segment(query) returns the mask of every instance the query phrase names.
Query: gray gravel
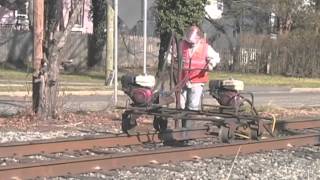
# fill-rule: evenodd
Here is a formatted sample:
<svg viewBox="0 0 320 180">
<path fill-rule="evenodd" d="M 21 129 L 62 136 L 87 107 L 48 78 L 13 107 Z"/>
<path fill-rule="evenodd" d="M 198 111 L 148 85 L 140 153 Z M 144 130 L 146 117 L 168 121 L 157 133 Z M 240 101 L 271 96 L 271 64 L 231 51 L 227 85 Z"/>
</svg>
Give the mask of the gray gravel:
<svg viewBox="0 0 320 180">
<path fill-rule="evenodd" d="M 52 139 L 58 138 L 75 137 L 84 136 L 89 134 L 87 133 L 76 132 L 64 131 L 53 131 L 42 133 L 44 132 L 30 131 L 24 131 L 26 132 L 20 131 L 8 131 L 6 132 L 0 132 L 0 143 L 16 142 L 29 141 L 37 140 Z"/>
<path fill-rule="evenodd" d="M 287 180 L 301 179 L 320 180 L 320 146 L 308 147 L 262 153 L 240 156 L 234 161 L 234 158 L 216 158 L 193 161 L 187 161 L 174 164 L 170 164 L 154 165 L 146 167 L 136 167 L 131 169 L 117 170 L 109 172 L 93 173 L 83 175 L 71 178 L 52 178 L 61 180 L 68 179 L 129 179 L 145 180 L 149 179 L 153 180 L 164 179 L 227 179 L 230 172 L 230 176 L 229 179 L 243 179 L 258 180 L 262 179 Z M 48 139 L 75 136 L 83 136 L 88 134 L 86 133 L 61 131 L 43 132 L 15 132 L 9 131 L 7 132 L 0 132 L 0 142 L 27 141 L 41 139 Z M 121 152 L 125 152 L 130 151 L 127 149 L 122 149 Z M 0 166 L 4 166 L 7 164 L 3 162 Z M 232 167 L 233 162 L 235 162 L 233 168 Z M 40 157 L 35 157 L 33 158 L 37 159 Z M 155 147 L 148 147 L 151 149 Z"/>
<path fill-rule="evenodd" d="M 287 150 L 275 151 L 250 155 L 240 156 L 236 159 L 229 179 L 253 179 L 251 180 L 260 179 L 291 179 L 308 179 L 315 180 L 320 179 L 320 147 L 306 147 L 292 150 Z M 212 159 L 208 159 L 197 161 L 189 161 L 183 162 L 173 165 L 165 164 L 158 167 L 138 167 L 125 171 L 121 170 L 117 171 L 117 176 L 108 178 L 123 179 L 199 179 L 227 179 L 235 158 L 220 159 L 222 158 L 214 158 Z"/>
<path fill-rule="evenodd" d="M 309 147 L 297 148 L 289 150 L 280 150 L 262 153 L 240 156 L 236 158 L 216 158 L 193 161 L 186 161 L 174 164 L 151 165 L 146 167 L 137 167 L 130 169 L 118 170 L 102 173 L 91 173 L 82 175 L 77 177 L 59 178 L 52 178 L 56 180 L 72 179 L 76 180 L 83 179 L 102 179 L 145 180 L 158 180 L 173 179 L 177 180 L 196 179 L 214 179 L 251 180 L 315 180 L 320 180 L 320 146 L 316 147 Z"/>
<path fill-rule="evenodd" d="M 320 180 L 320 146 L 308 147 L 262 153 L 240 156 L 234 161 L 234 158 L 216 158 L 193 161 L 187 161 L 174 164 L 170 164 L 154 165 L 146 167 L 136 167 L 131 169 L 110 171 L 112 172 L 92 173 L 70 178 L 52 178 L 55 179 L 106 179 L 135 179 L 140 180 L 151 179 L 151 180 L 166 179 L 228 179 L 229 172 L 232 169 L 229 179 L 245 179 L 256 180 L 265 179 L 284 180 L 301 179 Z M 86 133 L 59 131 L 45 132 L 13 132 L 0 132 L 0 142 L 27 141 L 41 139 L 48 139 L 75 136 L 79 136 L 88 135 Z M 122 149 L 123 153 L 127 151 L 127 149 Z M 233 162 L 235 162 L 233 167 L 231 169 Z M 155 148 L 151 146 L 150 149 Z"/>
</svg>

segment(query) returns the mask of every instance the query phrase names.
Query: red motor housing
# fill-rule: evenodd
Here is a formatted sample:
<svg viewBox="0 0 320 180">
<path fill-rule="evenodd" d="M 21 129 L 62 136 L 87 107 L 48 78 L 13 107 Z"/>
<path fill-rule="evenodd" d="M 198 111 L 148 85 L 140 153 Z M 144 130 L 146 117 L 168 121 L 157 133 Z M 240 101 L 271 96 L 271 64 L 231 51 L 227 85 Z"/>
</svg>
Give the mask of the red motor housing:
<svg viewBox="0 0 320 180">
<path fill-rule="evenodd" d="M 130 98 L 133 102 L 134 107 L 135 106 L 147 106 L 153 103 L 154 95 L 152 88 L 153 82 L 154 84 L 154 80 L 152 77 L 148 76 L 143 76 L 127 75 L 123 75 L 121 79 L 122 89 Z"/>
<path fill-rule="evenodd" d="M 133 101 L 135 105 L 140 106 L 144 106 L 148 105 L 152 103 L 153 95 L 153 93 L 151 89 L 150 88 L 142 87 L 132 87 L 130 90 L 129 95 L 132 100 Z"/>
</svg>

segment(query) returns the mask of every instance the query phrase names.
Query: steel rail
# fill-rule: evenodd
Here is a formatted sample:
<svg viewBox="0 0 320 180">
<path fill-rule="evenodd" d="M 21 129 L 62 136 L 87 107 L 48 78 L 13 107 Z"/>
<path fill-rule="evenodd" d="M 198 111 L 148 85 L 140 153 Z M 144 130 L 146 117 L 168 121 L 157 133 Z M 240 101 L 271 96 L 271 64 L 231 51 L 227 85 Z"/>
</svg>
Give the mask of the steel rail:
<svg viewBox="0 0 320 180">
<path fill-rule="evenodd" d="M 276 127 L 279 130 L 296 130 L 307 129 L 316 128 L 320 128 L 320 119 L 309 119 L 311 120 L 291 121 L 281 121 L 277 122 Z"/>
<path fill-rule="evenodd" d="M 92 136 L 80 138 L 71 138 L 51 140 L 40 140 L 28 142 L 8 143 L 0 144 L 0 157 L 21 156 L 36 154 L 53 153 L 67 151 L 80 150 L 96 148 L 102 148 L 122 146 L 142 144 L 145 143 L 156 143 L 164 141 L 179 141 L 184 140 L 204 138 L 211 137 L 208 133 L 208 128 L 198 128 L 200 129 L 186 130 L 172 130 L 172 132 L 161 133 L 140 133 L 133 135 L 122 134 L 115 136 Z"/>
<path fill-rule="evenodd" d="M 246 154 L 250 153 L 280 149 L 289 149 L 294 147 L 312 145 L 316 145 L 320 143 L 320 134 L 308 134 L 304 135 L 299 135 L 259 141 L 249 141 L 230 144 L 224 144 L 195 147 L 184 147 L 144 152 L 129 153 L 103 156 L 97 157 L 88 157 L 75 159 L 61 160 L 50 162 L 46 162 L 9 166 L 0 168 L 0 177 L 4 179 L 10 179 L 14 178 L 17 179 L 41 177 L 49 177 L 83 173 L 94 172 L 123 168 L 124 167 L 129 167 L 145 165 L 155 162 L 161 163 L 174 162 L 185 160 L 189 160 L 201 158 L 208 158 L 218 156 L 228 156 L 235 155 L 240 148 L 241 148 L 240 154 Z"/>
<path fill-rule="evenodd" d="M 159 137 L 160 133 L 143 133 L 129 136 L 125 134 L 122 134 L 114 136 L 91 136 L 79 138 L 72 138 L 49 140 L 40 140 L 28 142 L 6 143 L 0 145 L 0 157 L 21 156 L 36 154 L 46 154 L 66 151 L 83 150 L 85 149 L 115 147 L 120 146 L 134 145 L 146 143 L 156 143 L 160 142 L 164 140 L 171 141 L 177 140 L 177 141 L 186 139 L 185 135 L 185 131 L 181 130 L 174 130 L 171 132 L 164 133 Z M 319 119 L 315 120 L 289 121 L 281 121 L 277 122 L 276 127 L 279 130 L 284 130 L 295 129 L 297 130 L 315 128 L 320 128 L 320 120 Z M 203 128 L 201 129 L 188 130 L 188 134 L 187 139 L 195 139 L 211 137 L 208 133 L 208 128 Z"/>
</svg>

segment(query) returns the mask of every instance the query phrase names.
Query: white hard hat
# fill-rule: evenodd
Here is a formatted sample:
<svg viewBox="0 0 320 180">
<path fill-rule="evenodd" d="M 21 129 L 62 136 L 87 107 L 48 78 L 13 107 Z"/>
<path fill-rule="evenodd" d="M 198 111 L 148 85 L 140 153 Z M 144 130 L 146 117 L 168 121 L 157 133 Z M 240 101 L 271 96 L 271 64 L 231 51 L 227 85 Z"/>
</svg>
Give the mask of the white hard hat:
<svg viewBox="0 0 320 180">
<path fill-rule="evenodd" d="M 188 43 L 193 44 L 197 44 L 200 40 L 201 38 L 200 33 L 200 29 L 196 26 L 190 26 L 187 31 L 185 37 L 185 39 Z"/>
</svg>

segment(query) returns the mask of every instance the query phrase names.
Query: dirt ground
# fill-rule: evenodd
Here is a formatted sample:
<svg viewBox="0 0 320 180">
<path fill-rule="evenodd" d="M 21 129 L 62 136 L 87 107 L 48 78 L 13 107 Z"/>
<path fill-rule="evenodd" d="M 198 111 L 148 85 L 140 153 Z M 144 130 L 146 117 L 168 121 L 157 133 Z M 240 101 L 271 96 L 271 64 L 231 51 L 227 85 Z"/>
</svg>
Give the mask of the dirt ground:
<svg viewBox="0 0 320 180">
<path fill-rule="evenodd" d="M 73 131 L 97 133 L 121 133 L 121 115 L 122 111 L 118 110 L 113 111 L 91 112 L 67 113 L 63 113 L 59 115 L 57 119 L 47 120 L 42 120 L 37 116 L 30 112 L 21 113 L 21 114 L 10 117 L 0 117 L 0 131 L 35 131 L 42 132 L 62 130 L 67 131 Z M 289 119 L 298 120 L 305 119 L 320 118 L 320 108 L 310 108 L 294 109 L 274 108 L 272 109 L 266 109 L 262 112 L 260 112 L 260 116 L 267 116 L 274 115 L 278 119 Z M 142 117 L 138 119 L 138 124 L 146 130 L 152 130 L 152 117 Z"/>
</svg>

